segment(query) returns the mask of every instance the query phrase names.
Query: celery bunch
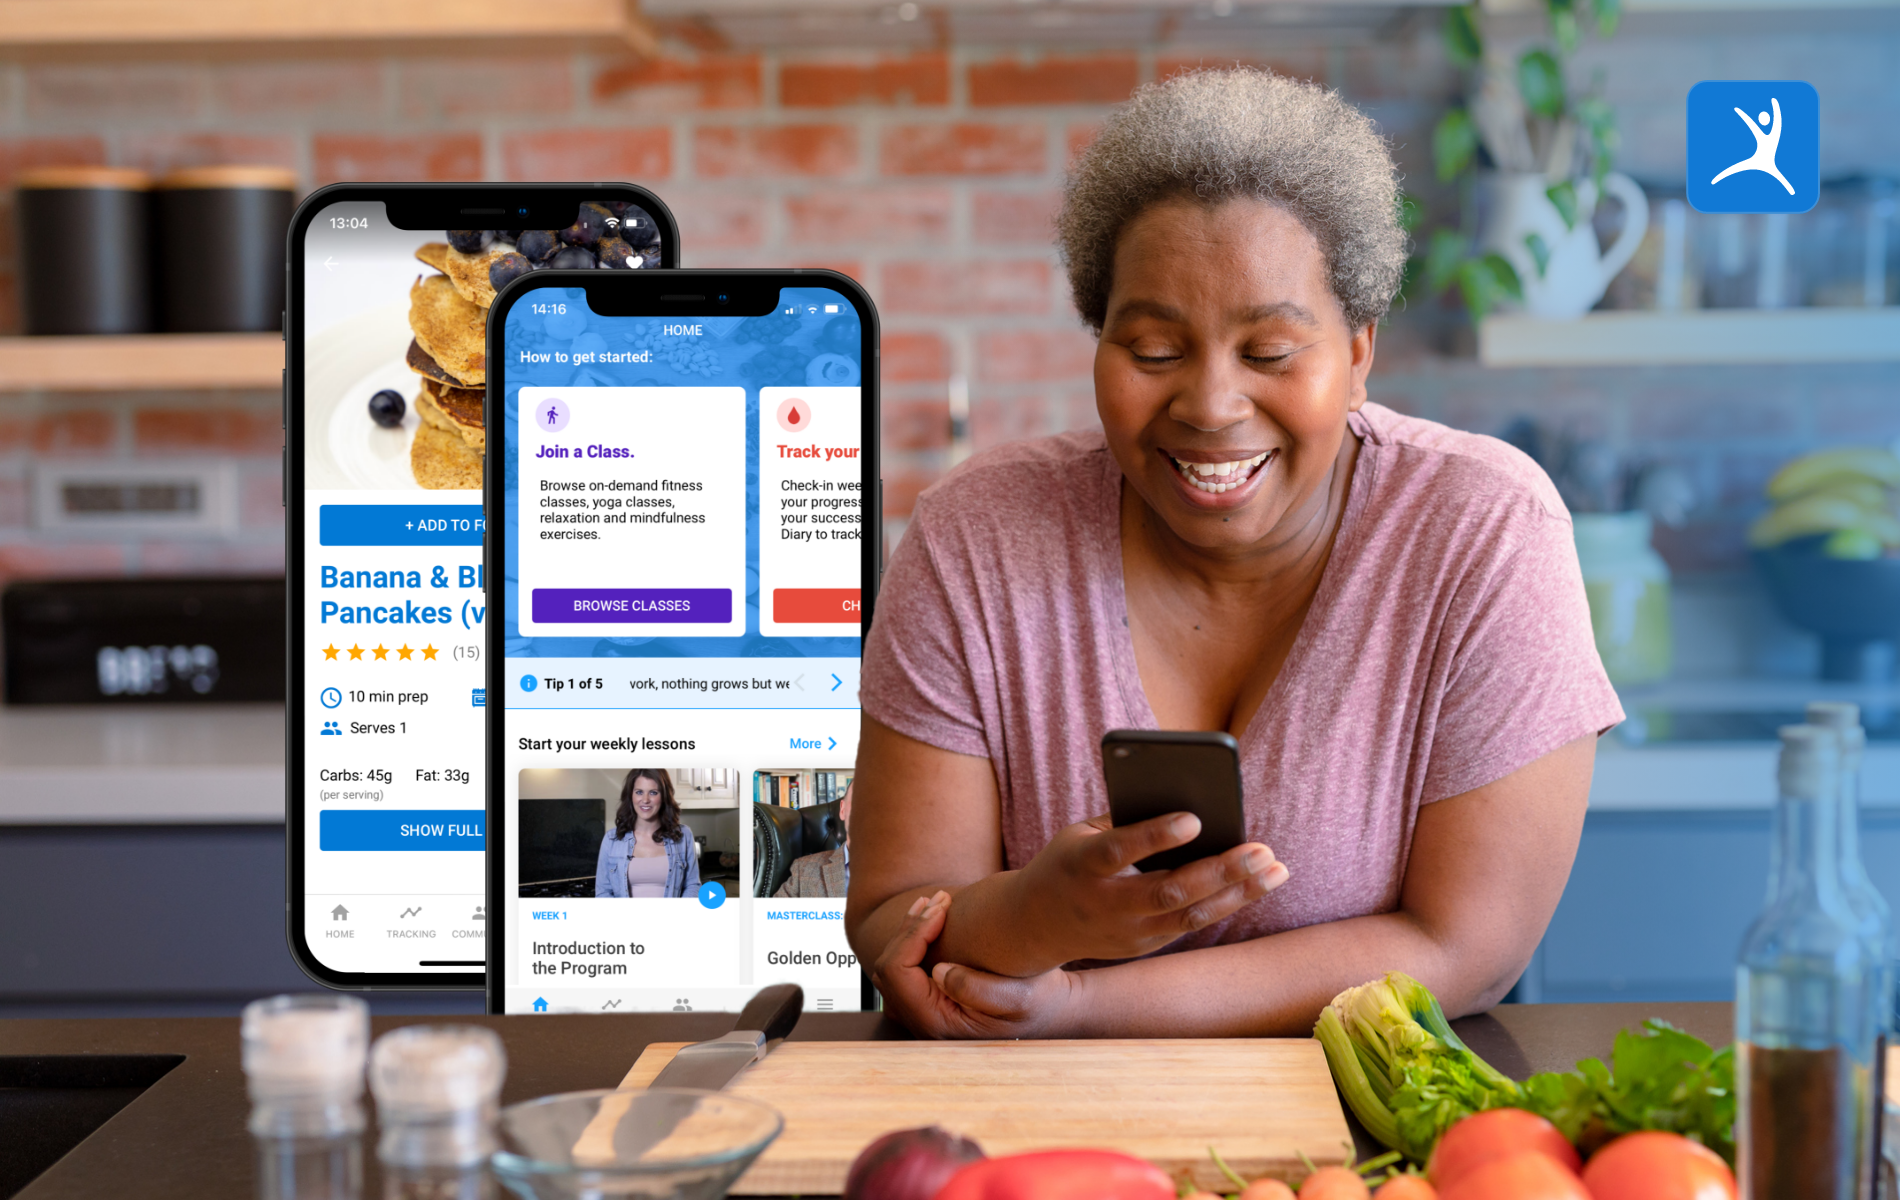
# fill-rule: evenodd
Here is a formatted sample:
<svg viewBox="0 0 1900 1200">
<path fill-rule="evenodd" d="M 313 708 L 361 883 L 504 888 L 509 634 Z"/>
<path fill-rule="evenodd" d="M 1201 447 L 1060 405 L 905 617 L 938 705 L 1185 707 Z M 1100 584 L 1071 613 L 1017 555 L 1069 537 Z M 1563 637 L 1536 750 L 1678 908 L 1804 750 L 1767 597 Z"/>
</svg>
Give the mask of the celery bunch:
<svg viewBox="0 0 1900 1200">
<path fill-rule="evenodd" d="M 1324 1048 L 1333 1077 L 1355 1115 L 1377 1141 L 1423 1163 L 1440 1135 L 1457 1120 L 1478 1110 L 1523 1104 L 1519 1086 L 1473 1053 L 1451 1030 L 1438 1002 L 1424 985 L 1403 973 L 1389 972 L 1384 978 L 1341 992 L 1322 1012 L 1314 1033 Z"/>
</svg>

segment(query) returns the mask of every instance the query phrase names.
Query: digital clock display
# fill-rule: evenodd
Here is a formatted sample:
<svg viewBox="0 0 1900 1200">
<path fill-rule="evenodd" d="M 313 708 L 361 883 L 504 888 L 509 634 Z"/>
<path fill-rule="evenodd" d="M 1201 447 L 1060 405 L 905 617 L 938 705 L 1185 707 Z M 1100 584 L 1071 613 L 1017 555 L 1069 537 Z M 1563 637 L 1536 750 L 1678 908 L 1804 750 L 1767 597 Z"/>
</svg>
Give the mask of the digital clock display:
<svg viewBox="0 0 1900 1200">
<path fill-rule="evenodd" d="M 333 216 L 329 218 L 331 227 L 335 229 L 366 229 L 370 227 L 370 220 L 366 217 L 355 217 Z"/>
</svg>

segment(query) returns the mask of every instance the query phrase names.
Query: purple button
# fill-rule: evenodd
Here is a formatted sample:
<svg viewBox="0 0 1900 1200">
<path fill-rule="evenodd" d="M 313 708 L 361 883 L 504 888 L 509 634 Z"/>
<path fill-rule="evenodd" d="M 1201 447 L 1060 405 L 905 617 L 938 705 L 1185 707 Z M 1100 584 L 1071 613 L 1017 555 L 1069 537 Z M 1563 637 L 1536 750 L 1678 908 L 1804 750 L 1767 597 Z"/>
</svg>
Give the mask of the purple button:
<svg viewBox="0 0 1900 1200">
<path fill-rule="evenodd" d="M 730 623 L 732 611 L 731 589 L 651 588 L 563 588 L 532 590 L 532 620 L 537 623 Z"/>
</svg>

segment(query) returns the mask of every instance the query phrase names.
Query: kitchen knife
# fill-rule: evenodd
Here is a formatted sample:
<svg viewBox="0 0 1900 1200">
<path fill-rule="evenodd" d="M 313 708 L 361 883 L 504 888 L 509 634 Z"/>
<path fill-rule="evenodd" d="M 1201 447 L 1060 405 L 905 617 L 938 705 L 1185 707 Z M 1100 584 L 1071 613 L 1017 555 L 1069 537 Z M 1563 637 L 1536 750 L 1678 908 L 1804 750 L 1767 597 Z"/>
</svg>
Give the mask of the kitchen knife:
<svg viewBox="0 0 1900 1200">
<path fill-rule="evenodd" d="M 803 1005 L 802 987 L 783 983 L 762 989 L 742 1009 L 733 1032 L 716 1039 L 684 1046 L 652 1082 L 651 1088 L 685 1088 L 718 1090 L 773 1049 L 797 1024 Z M 627 1090 L 604 1096 L 594 1115 L 577 1140 L 573 1150 L 576 1161 L 634 1163 L 670 1135 L 684 1113 L 671 1118 L 651 1119 L 639 1126 L 625 1123 L 636 1092 Z"/>
<path fill-rule="evenodd" d="M 766 1056 L 781 1041 L 790 1034 L 800 1018 L 803 1001 L 802 987 L 783 983 L 760 990 L 741 1011 L 734 1031 L 721 1037 L 683 1047 L 649 1085 L 653 1088 L 682 1088 L 721 1089 L 750 1065 Z"/>
</svg>

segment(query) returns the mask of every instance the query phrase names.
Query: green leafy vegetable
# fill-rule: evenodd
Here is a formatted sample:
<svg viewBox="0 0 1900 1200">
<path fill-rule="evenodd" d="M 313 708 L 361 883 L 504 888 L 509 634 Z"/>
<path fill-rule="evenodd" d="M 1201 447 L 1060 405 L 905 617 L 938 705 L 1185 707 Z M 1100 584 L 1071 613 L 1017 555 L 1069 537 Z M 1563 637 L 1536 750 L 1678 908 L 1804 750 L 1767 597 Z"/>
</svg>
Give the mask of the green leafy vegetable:
<svg viewBox="0 0 1900 1200">
<path fill-rule="evenodd" d="M 1315 1030 L 1335 1080 L 1351 1111 L 1377 1141 L 1422 1164 L 1447 1127 L 1471 1113 L 1504 1106 L 1524 1108 L 1548 1119 L 1587 1156 L 1615 1137 L 1642 1130 L 1672 1131 L 1700 1142 L 1733 1163 L 1736 1105 L 1732 1046 L 1718 1050 L 1662 1020 L 1646 1021 L 1641 1030 L 1618 1033 L 1609 1064 L 1595 1058 L 1579 1061 L 1575 1071 L 1538 1074 L 1518 1085 L 1478 1057 L 1453 1033 L 1435 997 L 1417 980 L 1395 971 L 1378 980 L 1342 992 L 1322 1011 Z"/>
<path fill-rule="evenodd" d="M 1732 1046 L 1718 1050 L 1665 1022 L 1650 1019 L 1640 1032 L 1620 1031 L 1614 1043 L 1610 1066 L 1595 1058 L 1578 1062 L 1576 1072 L 1539 1074 L 1524 1082 L 1521 1106 L 1543 1115 L 1587 1154 L 1618 1135 L 1641 1130 L 1660 1130 L 1682 1134 L 1704 1144 L 1732 1163 L 1734 1158 L 1733 1130 L 1736 1106 Z"/>
<path fill-rule="evenodd" d="M 1323 1012 L 1316 1028 L 1335 1078 L 1354 1113 L 1379 1142 L 1421 1162 L 1443 1131 L 1458 1119 L 1473 1112 L 1513 1103 L 1520 1098 L 1517 1085 L 1474 1054 L 1452 1031 L 1436 999 L 1420 982 L 1396 971 L 1379 980 L 1340 993 Z"/>
</svg>

